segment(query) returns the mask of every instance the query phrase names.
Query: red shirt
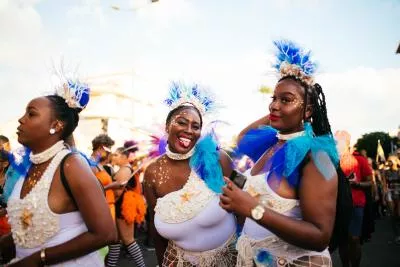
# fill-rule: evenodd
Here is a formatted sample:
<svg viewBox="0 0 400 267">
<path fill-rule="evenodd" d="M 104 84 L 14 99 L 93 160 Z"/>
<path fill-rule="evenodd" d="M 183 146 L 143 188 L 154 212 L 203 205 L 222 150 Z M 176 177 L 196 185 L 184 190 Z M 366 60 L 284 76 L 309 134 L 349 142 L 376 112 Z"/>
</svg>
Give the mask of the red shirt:
<svg viewBox="0 0 400 267">
<path fill-rule="evenodd" d="M 354 170 L 355 178 L 356 182 L 359 182 L 366 181 L 368 176 L 372 176 L 372 170 L 369 165 L 368 162 L 367 158 L 359 154 L 358 152 L 354 152 L 353 155 L 356 159 L 358 164 L 357 165 Z M 353 205 L 359 207 L 364 207 L 366 203 L 366 199 L 364 191 L 361 189 L 355 188 L 351 188 L 352 191 Z"/>
</svg>

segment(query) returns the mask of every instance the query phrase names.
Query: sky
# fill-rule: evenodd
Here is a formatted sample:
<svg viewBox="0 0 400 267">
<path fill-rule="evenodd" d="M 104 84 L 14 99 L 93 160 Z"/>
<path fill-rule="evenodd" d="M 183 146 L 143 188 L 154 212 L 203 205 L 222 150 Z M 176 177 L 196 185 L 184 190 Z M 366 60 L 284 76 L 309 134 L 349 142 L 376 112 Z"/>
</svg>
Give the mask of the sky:
<svg viewBox="0 0 400 267">
<path fill-rule="evenodd" d="M 269 96 L 260 94 L 257 89 L 263 85 L 273 88 L 277 80 L 270 67 L 273 60 L 273 40 L 285 38 L 295 41 L 307 49 L 311 49 L 318 64 L 317 79 L 326 93 L 328 113 L 333 130 L 347 130 L 352 134 L 353 142 L 364 133 L 375 131 L 395 133 L 400 124 L 398 103 L 400 98 L 400 54 L 394 54 L 400 42 L 400 0 L 356 0 L 352 1 L 332 0 L 160 0 L 156 3 L 146 0 L 58 0 L 0 0 L 0 77 L 1 107 L 0 126 L 17 120 L 30 99 L 51 90 L 53 65 L 58 65 L 62 62 L 79 70 L 80 75 L 88 77 L 106 75 L 112 73 L 131 73 L 132 84 L 125 89 L 137 98 L 151 102 L 157 111 L 172 80 L 198 82 L 214 92 L 222 108 L 213 117 L 228 122 L 228 131 L 235 135 L 241 128 L 268 112 Z M 140 114 L 142 124 L 152 124 L 155 116 Z"/>
</svg>

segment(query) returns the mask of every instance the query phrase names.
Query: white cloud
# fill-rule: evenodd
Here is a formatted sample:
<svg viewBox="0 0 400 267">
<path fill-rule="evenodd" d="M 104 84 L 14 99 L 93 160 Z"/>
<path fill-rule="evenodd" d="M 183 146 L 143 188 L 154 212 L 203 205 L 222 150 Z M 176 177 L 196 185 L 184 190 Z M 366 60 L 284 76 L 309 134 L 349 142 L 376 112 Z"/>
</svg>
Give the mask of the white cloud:
<svg viewBox="0 0 400 267">
<path fill-rule="evenodd" d="M 151 3 L 147 0 L 142 0 L 140 1 L 136 0 L 132 0 L 131 3 L 132 8 L 136 11 L 138 16 L 143 19 L 143 18 L 156 23 L 161 26 L 161 24 L 165 26 L 176 20 L 185 21 L 189 19 L 193 19 L 194 11 L 190 1 L 186 0 L 172 0 L 162 1 Z"/>
<path fill-rule="evenodd" d="M 237 25 L 227 17 L 223 17 L 221 26 L 209 18 L 221 17 L 211 12 L 217 12 L 213 6 L 205 10 L 199 1 L 179 0 L 164 0 L 141 7 L 134 12 L 121 9 L 137 8 L 144 0 L 136 0 L 116 11 L 96 0 L 83 1 L 81 5 L 74 6 L 67 15 L 68 27 L 57 32 L 59 26 L 50 24 L 43 25 L 43 20 L 35 9 L 36 0 L 18 1 L 0 1 L 0 91 L 7 101 L 2 101 L 2 114 L 0 124 L 18 117 L 29 99 L 48 89 L 49 67 L 44 64 L 52 58 L 57 58 L 61 51 L 67 53 L 67 61 L 80 61 L 85 65 L 82 69 L 89 75 L 101 75 L 99 69 L 105 72 L 133 71 L 132 84 L 126 86 L 126 90 L 132 90 L 141 100 L 160 105 L 162 98 L 171 79 L 180 79 L 199 82 L 208 86 L 217 93 L 218 98 L 226 108 L 219 113 L 220 119 L 229 121 L 233 126 L 231 133 L 235 133 L 248 123 L 268 112 L 269 99 L 256 91 L 260 85 L 273 86 L 276 81 L 269 73 L 268 64 L 271 59 L 265 52 L 251 49 L 263 49 L 250 42 L 243 42 L 244 49 L 237 52 L 223 49 L 224 41 L 232 39 L 218 35 L 230 31 L 242 38 L 243 31 L 234 27 L 220 29 L 225 25 Z M 354 139 L 363 133 L 378 130 L 389 131 L 399 125 L 397 104 L 400 96 L 400 69 L 385 69 L 357 68 L 346 72 L 321 74 L 317 79 L 322 85 L 327 96 L 328 111 L 333 130 L 345 129 L 352 133 Z M 303 1 L 285 0 L 284 5 L 300 5 Z M 318 5 L 318 0 L 305 1 L 310 5 Z M 200 38 L 205 47 L 194 45 Z M 218 27 L 218 31 L 213 31 L 212 26 Z M 267 29 L 261 33 L 269 35 Z M 246 38 L 257 38 L 249 34 Z M 237 18 L 238 23 L 244 18 Z"/>
<path fill-rule="evenodd" d="M 18 66 L 24 63 L 36 61 L 43 53 L 42 52 L 46 41 L 42 32 L 43 28 L 42 22 L 40 16 L 35 10 L 33 5 L 35 1 L 26 2 L 28 1 L 3 1 L 0 5 L 0 32 L 1 36 L 0 43 L 0 64 L 6 66 Z"/>
<path fill-rule="evenodd" d="M 102 5 L 100 0 L 83 0 L 85 1 L 80 1 L 80 3 L 70 8 L 67 12 L 67 16 L 72 22 L 76 19 L 82 20 L 83 19 L 87 20 L 89 18 L 95 19 L 98 23 L 98 25 L 103 26 L 107 25 L 106 24 L 106 19 Z M 74 25 L 73 29 L 77 31 L 80 27 L 82 30 L 82 25 Z"/>
<path fill-rule="evenodd" d="M 352 135 L 352 143 L 363 134 L 372 131 L 382 131 L 389 132 L 393 129 L 396 129 L 400 123 L 398 110 L 398 104 L 400 97 L 400 69 L 383 69 L 379 70 L 370 68 L 361 67 L 341 73 L 329 73 L 323 74 L 317 77 L 326 93 L 327 99 L 328 112 L 331 122 L 333 130 L 348 130 Z"/>
<path fill-rule="evenodd" d="M 295 6 L 305 6 L 310 8 L 314 8 L 318 6 L 322 2 L 319 0 L 305 0 L 307 1 L 301 0 L 278 0 L 276 1 L 272 1 L 273 4 L 282 9 L 284 9 Z"/>
</svg>

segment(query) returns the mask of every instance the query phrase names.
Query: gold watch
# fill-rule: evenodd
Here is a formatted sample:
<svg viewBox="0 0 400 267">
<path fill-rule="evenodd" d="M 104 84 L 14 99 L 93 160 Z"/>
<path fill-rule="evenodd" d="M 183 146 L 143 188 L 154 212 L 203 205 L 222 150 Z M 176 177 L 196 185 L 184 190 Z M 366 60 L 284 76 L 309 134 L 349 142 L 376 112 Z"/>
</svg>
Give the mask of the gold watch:
<svg viewBox="0 0 400 267">
<path fill-rule="evenodd" d="M 261 219 L 263 216 L 265 212 L 265 208 L 262 206 L 260 205 L 258 205 L 252 209 L 251 212 L 251 217 L 255 220 L 257 221 Z"/>
<path fill-rule="evenodd" d="M 42 248 L 40 251 L 40 258 L 42 266 L 45 266 L 46 264 L 46 253 L 45 248 Z"/>
</svg>

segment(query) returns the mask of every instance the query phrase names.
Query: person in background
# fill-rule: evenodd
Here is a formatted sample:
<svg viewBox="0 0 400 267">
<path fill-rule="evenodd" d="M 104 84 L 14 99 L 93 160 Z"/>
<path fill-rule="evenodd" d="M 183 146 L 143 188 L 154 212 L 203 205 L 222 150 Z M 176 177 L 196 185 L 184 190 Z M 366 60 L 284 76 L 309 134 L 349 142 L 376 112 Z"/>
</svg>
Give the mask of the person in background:
<svg viewBox="0 0 400 267">
<path fill-rule="evenodd" d="M 140 192 L 140 183 L 137 183 L 137 180 L 135 176 L 135 171 L 131 165 L 130 160 L 135 157 L 135 153 L 138 149 L 137 143 L 134 141 L 126 141 L 123 147 L 117 148 L 113 156 L 113 162 L 120 168 L 114 176 L 115 182 L 121 186 L 114 190 L 116 199 L 115 207 L 116 209 L 116 224 L 120 240 L 126 249 L 131 259 L 133 259 L 137 267 L 144 267 L 145 265 L 141 249 L 135 239 L 134 233 L 135 223 L 139 224 L 143 222 L 144 220 L 146 208 L 144 198 Z M 112 245 L 106 259 L 106 267 L 112 267 L 117 266 L 120 253 L 120 242 Z"/>
<path fill-rule="evenodd" d="M 4 187 L 6 179 L 6 173 L 8 169 L 9 165 L 9 153 L 6 149 L 9 149 L 9 147 L 5 149 L 5 147 L 3 146 L 0 149 L 0 236 L 10 233 L 11 228 L 8 222 L 8 220 L 6 208 L 6 204 L 3 200 L 3 195 Z M 7 143 L 8 143 L 8 139 L 4 136 L 0 136 L 0 145 L 4 144 L 3 141 Z"/>
<path fill-rule="evenodd" d="M 390 156 L 387 161 L 388 166 L 384 171 L 383 176 L 385 181 L 387 185 L 387 199 L 391 218 L 394 237 L 394 242 L 400 245 L 400 173 L 399 169 L 398 160 L 395 156 Z"/>
<path fill-rule="evenodd" d="M 8 152 L 12 151 L 11 150 L 10 145 L 9 138 L 5 137 L 7 136 L 1 135 L 0 136 L 0 150 L 4 150 Z"/>
<path fill-rule="evenodd" d="M 106 134 L 101 134 L 97 136 L 92 140 L 92 151 L 91 160 L 95 162 L 100 166 L 112 177 L 114 176 L 114 171 L 110 163 L 111 157 L 112 156 L 111 151 L 112 146 L 115 144 L 115 141 L 112 139 Z"/>
<path fill-rule="evenodd" d="M 339 246 L 339 253 L 343 267 L 349 267 L 347 266 L 360 267 L 362 253 L 361 246 L 362 242 L 361 241 L 363 230 L 364 209 L 366 205 L 366 199 L 365 190 L 371 190 L 372 170 L 369 166 L 367 158 L 356 151 L 349 155 L 346 166 L 341 162 L 342 169 L 346 176 L 349 177 L 353 202 L 353 212 L 349 228 L 349 236 L 348 241 Z M 350 135 L 347 144 L 347 148 L 350 152 Z"/>
</svg>

